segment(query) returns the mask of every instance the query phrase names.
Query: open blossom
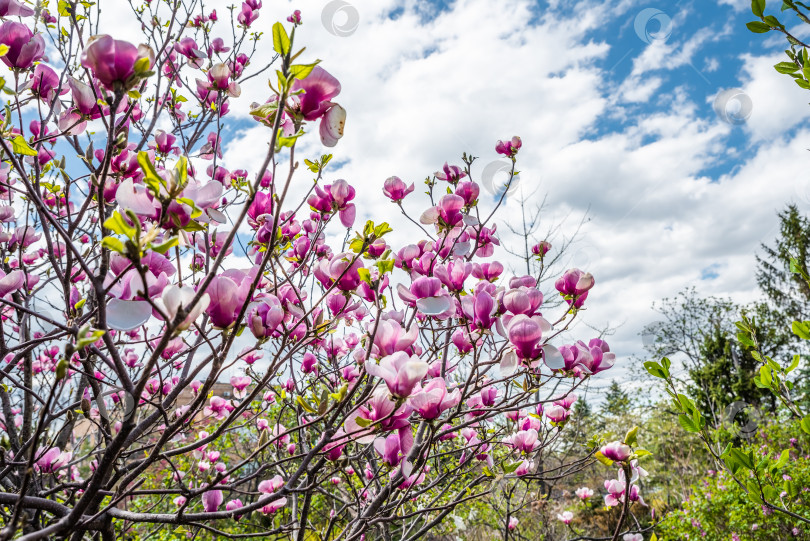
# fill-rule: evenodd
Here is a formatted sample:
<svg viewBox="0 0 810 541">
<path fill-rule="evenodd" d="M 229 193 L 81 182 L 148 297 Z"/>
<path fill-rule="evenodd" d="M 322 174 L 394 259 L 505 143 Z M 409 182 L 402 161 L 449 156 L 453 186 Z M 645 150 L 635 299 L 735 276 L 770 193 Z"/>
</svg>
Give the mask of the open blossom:
<svg viewBox="0 0 810 541">
<path fill-rule="evenodd" d="M 557 518 L 565 524 L 567 525 L 570 524 L 574 517 L 573 513 L 569 511 L 565 511 L 560 514 L 557 514 Z"/>
<path fill-rule="evenodd" d="M 212 512 L 217 511 L 219 507 L 223 501 L 223 494 L 221 490 L 210 490 L 203 493 L 202 498 L 203 506 L 206 512 Z"/>
<path fill-rule="evenodd" d="M 584 303 L 587 298 L 588 292 L 593 286 L 595 282 L 593 276 L 589 273 L 584 272 L 578 269 L 568 269 L 555 283 L 555 288 L 563 295 L 567 296 L 567 302 L 576 308 L 580 308 Z"/>
<path fill-rule="evenodd" d="M 42 35 L 38 33 L 34 34 L 25 24 L 12 21 L 5 21 L 0 28 L 0 44 L 8 46 L 8 50 L 4 56 L 0 57 L 1 61 L 9 67 L 22 70 L 31 68 L 34 64 L 42 58 L 45 50 L 45 43 Z"/>
<path fill-rule="evenodd" d="M 416 389 L 407 402 L 426 420 L 432 420 L 440 416 L 442 412 L 457 405 L 460 401 L 461 397 L 460 391 L 457 387 L 453 392 L 448 394 L 446 384 L 443 378 L 438 377 L 431 380 L 420 390 Z"/>
<path fill-rule="evenodd" d="M 495 149 L 497 153 L 501 154 L 508 157 L 514 157 L 518 152 L 522 145 L 522 140 L 518 136 L 514 136 L 509 140 L 505 141 L 499 140 L 496 145 Z"/>
<path fill-rule="evenodd" d="M 164 289 L 160 301 L 165 309 L 172 322 L 181 308 L 186 310 L 196 295 L 196 291 L 192 288 L 188 286 L 169 285 Z M 210 301 L 208 293 L 201 295 L 200 299 L 188 313 L 187 317 L 177 326 L 178 330 L 187 330 L 208 306 Z"/>
<path fill-rule="evenodd" d="M 541 443 L 538 439 L 538 432 L 534 429 L 520 431 L 513 435 L 508 437 L 504 441 L 505 444 L 522 453 L 526 454 L 530 453 L 539 447 Z"/>
<path fill-rule="evenodd" d="M 230 382 L 234 389 L 234 396 L 237 398 L 243 398 L 247 395 L 246 388 L 250 385 L 251 381 L 250 377 L 246 376 L 233 376 L 230 378 Z"/>
<path fill-rule="evenodd" d="M 394 202 L 398 202 L 402 200 L 415 189 L 414 183 L 411 183 L 408 187 L 399 177 L 393 176 L 385 180 L 383 189 L 383 193 Z"/>
<path fill-rule="evenodd" d="M 406 398 L 410 396 L 415 386 L 426 374 L 429 367 L 428 363 L 419 359 L 416 355 L 410 356 L 404 352 L 397 352 L 381 359 L 379 365 L 372 362 L 366 363 L 365 367 L 369 375 L 383 379 L 392 395 L 399 398 Z"/>
<path fill-rule="evenodd" d="M 629 458 L 632 453 L 632 449 L 627 444 L 617 441 L 613 441 L 603 446 L 600 450 L 603 456 L 616 462 L 621 462 Z"/>
<path fill-rule="evenodd" d="M 53 447 L 44 452 L 37 452 L 38 457 L 35 464 L 40 471 L 44 473 L 56 473 L 60 468 L 65 467 L 72 457 L 72 453 L 70 452 L 60 450 L 58 447 Z"/>
<path fill-rule="evenodd" d="M 115 40 L 112 36 L 103 35 L 95 38 L 87 47 L 82 54 L 81 60 L 82 66 L 91 70 L 102 86 L 112 91 L 129 88 L 138 74 L 135 69 L 143 66 L 147 72 L 154 63 L 154 52 L 146 45 L 135 46 L 128 42 L 121 40 Z M 140 62 L 143 58 L 147 62 Z"/>
<path fill-rule="evenodd" d="M 515 529 L 517 526 L 519 522 L 517 518 L 515 517 L 510 517 L 508 524 L 508 528 L 510 531 Z"/>
<path fill-rule="evenodd" d="M 582 501 L 586 500 L 593 496 L 594 492 L 593 490 L 587 487 L 581 487 L 576 490 L 575 493 Z"/>
</svg>

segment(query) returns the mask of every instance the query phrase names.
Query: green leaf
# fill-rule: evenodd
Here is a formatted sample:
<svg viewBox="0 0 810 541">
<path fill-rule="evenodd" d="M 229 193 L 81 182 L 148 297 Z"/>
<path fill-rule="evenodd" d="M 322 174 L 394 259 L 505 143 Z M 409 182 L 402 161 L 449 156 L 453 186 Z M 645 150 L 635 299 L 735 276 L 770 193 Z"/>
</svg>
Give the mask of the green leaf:
<svg viewBox="0 0 810 541">
<path fill-rule="evenodd" d="M 780 469 L 784 467 L 787 463 L 790 457 L 790 451 L 786 448 L 781 454 L 779 459 L 778 460 L 775 464 L 777 469 Z"/>
<path fill-rule="evenodd" d="M 179 245 L 179 237 L 172 237 L 162 243 L 157 245 L 151 243 L 151 249 L 159 253 L 164 254 L 170 249 L 175 246 Z"/>
<path fill-rule="evenodd" d="M 637 443 L 637 435 L 639 430 L 639 426 L 635 426 L 627 432 L 624 439 L 624 443 L 632 447 Z"/>
<path fill-rule="evenodd" d="M 796 369 L 800 363 L 801 359 L 801 356 L 797 354 L 793 356 L 793 358 L 792 362 L 789 367 L 784 371 L 787 373 L 789 373 Z"/>
<path fill-rule="evenodd" d="M 770 15 L 764 17 L 764 22 L 770 26 L 772 27 L 779 28 L 784 30 L 784 25 L 774 16 Z"/>
<path fill-rule="evenodd" d="M 289 53 L 291 45 L 290 40 L 283 26 L 280 22 L 276 22 L 272 27 L 273 45 L 274 51 L 281 55 L 285 56 Z"/>
<path fill-rule="evenodd" d="M 747 28 L 752 32 L 757 33 L 766 33 L 770 31 L 771 27 L 763 22 L 757 21 L 753 21 L 746 24 Z"/>
<path fill-rule="evenodd" d="M 594 456 L 597 460 L 598 460 L 603 464 L 607 466 L 611 466 L 614 462 L 612 460 L 604 456 L 601 452 L 597 451 Z"/>
<path fill-rule="evenodd" d="M 758 17 L 762 17 L 764 13 L 764 10 L 766 6 L 766 0 L 751 0 L 751 9 L 753 14 Z"/>
<path fill-rule="evenodd" d="M 517 470 L 517 469 L 521 464 L 521 462 L 514 462 L 516 463 L 508 464 L 502 464 L 502 467 L 505 474 L 510 474 Z"/>
<path fill-rule="evenodd" d="M 117 234 L 126 236 L 127 238 L 132 239 L 135 234 L 137 229 L 129 224 L 123 216 L 116 210 L 104 223 L 104 227 Z"/>
<path fill-rule="evenodd" d="M 370 271 L 368 269 L 364 268 L 358 268 L 357 271 L 361 280 L 366 283 L 370 286 L 372 286 Z"/>
<path fill-rule="evenodd" d="M 150 159 L 149 154 L 145 151 L 138 152 L 137 161 L 144 173 L 144 181 L 147 187 L 152 191 L 153 195 L 157 196 L 160 192 L 160 188 L 164 183 L 163 179 L 160 176 Z"/>
<path fill-rule="evenodd" d="M 364 242 L 362 238 L 356 238 L 351 241 L 349 245 L 349 249 L 353 251 L 355 253 L 360 253 L 360 252 L 363 248 Z"/>
<path fill-rule="evenodd" d="M 768 366 L 761 366 L 760 369 L 760 379 L 764 385 L 769 386 L 773 382 L 771 371 Z"/>
<path fill-rule="evenodd" d="M 355 418 L 357 425 L 363 428 L 367 427 L 372 424 L 371 420 L 360 417 Z"/>
<path fill-rule="evenodd" d="M 383 260 L 379 261 L 375 264 L 379 270 L 381 275 L 393 271 L 396 262 L 392 259 L 390 260 Z"/>
<path fill-rule="evenodd" d="M 658 363 L 654 361 L 648 361 L 643 364 L 645 368 L 652 376 L 659 378 L 666 379 L 666 372 L 662 366 Z"/>
<path fill-rule="evenodd" d="M 306 411 L 313 414 L 317 411 L 305 400 L 299 395 L 297 396 L 296 397 L 296 403 L 297 403 Z"/>
<path fill-rule="evenodd" d="M 125 250 L 123 242 L 118 239 L 114 237 L 109 236 L 104 238 L 103 238 L 101 243 L 102 247 L 114 252 L 120 253 L 124 253 Z"/>
<path fill-rule="evenodd" d="M 799 67 L 795 63 L 791 62 L 779 62 L 774 67 L 777 72 L 784 74 L 789 74 L 798 71 Z"/>
<path fill-rule="evenodd" d="M 635 456 L 639 458 L 652 455 L 652 453 L 648 450 L 639 448 L 635 450 Z"/>
<path fill-rule="evenodd" d="M 808 415 L 803 418 L 800 423 L 801 428 L 805 433 L 810 434 L 810 415 Z"/>
<path fill-rule="evenodd" d="M 320 59 L 315 62 L 310 64 L 300 65 L 294 65 L 290 67 L 290 72 L 293 77 L 297 79 L 305 79 L 312 71 L 316 65 L 320 63 Z"/>
<path fill-rule="evenodd" d="M 792 326 L 792 330 L 794 334 L 801 338 L 806 340 L 810 340 L 810 321 L 793 321 Z"/>
<path fill-rule="evenodd" d="M 66 377 L 69 364 L 66 358 L 62 358 L 58 363 L 56 369 L 56 381 L 60 381 Z"/>
<path fill-rule="evenodd" d="M 689 417 L 683 414 L 679 414 L 678 419 L 679 423 L 683 429 L 687 431 L 687 432 L 696 433 L 700 431 L 700 427 Z"/>
<path fill-rule="evenodd" d="M 76 345 L 76 349 L 81 349 L 87 346 L 92 344 L 101 338 L 106 332 L 102 330 L 93 330 L 91 333 L 89 325 L 84 327 L 79 331 L 78 338 Z"/>
<path fill-rule="evenodd" d="M 736 335 L 739 342 L 744 346 L 748 348 L 755 348 L 756 346 L 755 342 L 751 338 L 747 332 L 741 332 Z"/>
<path fill-rule="evenodd" d="M 394 230 L 385 221 L 374 228 L 374 233 L 377 238 L 384 236 L 387 233 Z"/>
<path fill-rule="evenodd" d="M 14 153 L 29 156 L 36 156 L 38 155 L 37 151 L 30 147 L 25 138 L 21 135 L 17 135 L 12 141 L 12 149 Z"/>
</svg>

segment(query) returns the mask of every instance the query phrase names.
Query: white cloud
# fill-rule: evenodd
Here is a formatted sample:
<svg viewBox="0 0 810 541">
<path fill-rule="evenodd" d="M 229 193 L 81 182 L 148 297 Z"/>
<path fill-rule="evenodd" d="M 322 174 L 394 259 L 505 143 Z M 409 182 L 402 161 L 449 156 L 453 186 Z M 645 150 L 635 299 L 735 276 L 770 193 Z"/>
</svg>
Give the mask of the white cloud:
<svg viewBox="0 0 810 541">
<path fill-rule="evenodd" d="M 393 240 L 413 242 L 415 229 L 391 211 L 394 207 L 380 195 L 384 178 L 395 174 L 418 186 L 405 205 L 417 217 L 423 208 L 421 181 L 447 161 L 458 163 L 463 150 L 480 156 L 476 171 L 496 158 L 494 141 L 519 134 L 525 143 L 518 160 L 524 188 L 539 188 L 535 197 L 550 196 L 543 220 L 549 226 L 569 216 L 560 234 L 571 234 L 578 217 L 588 210 L 591 220 L 582 231 L 586 240 L 572 249 L 570 264 L 587 267 L 598 279 L 584 320 L 593 325 L 624 323 L 610 342 L 623 361 L 641 350 L 640 329 L 656 319 L 650 304 L 695 283 L 705 294 L 732 295 L 743 302 L 755 296 L 754 254 L 760 242 L 775 236 L 776 212 L 792 197 L 810 207 L 805 169 L 809 132 L 790 133 L 808 116 L 807 94 L 772 69 L 776 57 L 743 55 L 742 87 L 753 101 L 753 112 L 745 127 L 731 127 L 708 113 L 714 89 L 665 88 L 666 72 L 693 62 L 697 52 L 722 36 L 704 30 L 678 42 L 677 26 L 671 42 L 655 42 L 634 58 L 632 73 L 618 86 L 600 65 L 610 45 L 592 40 L 588 33 L 610 17 L 609 3 L 595 3 L 566 17 L 555 12 L 556 1 L 536 19 L 527 1 L 460 0 L 434 19 L 423 20 L 415 2 L 353 1 L 361 20 L 356 33 L 342 39 L 327 32 L 319 21 L 321 2 L 296 2 L 306 22 L 297 34 L 308 58 L 323 58 L 323 66 L 341 80 L 344 89 L 337 99 L 349 112 L 345 135 L 335 150 L 336 160 L 347 162 L 326 179 L 346 178 L 357 188 L 358 222 L 371 218 L 394 222 Z M 264 154 L 269 131 L 257 125 L 232 138 L 227 144 L 226 167 L 256 170 Z M 243 86 L 243 97 L 232 104 L 233 115 L 245 116 L 248 103 L 269 97 L 262 77 Z M 256 28 L 265 30 L 294 7 L 267 3 Z M 297 152 L 298 160 L 325 152 L 315 135 L 306 136 Z M 726 148 L 732 130 L 749 135 L 756 144 L 751 148 Z M 740 164 L 732 173 L 711 179 L 701 171 L 727 162 Z M 299 170 L 290 198 L 300 197 L 311 185 L 308 174 Z M 519 214 L 516 202 L 510 199 L 498 218 L 501 224 Z M 581 324 L 572 336 L 588 339 L 594 332 Z M 719 276 L 709 281 L 700 281 L 702 270 L 711 267 Z M 747 1 L 719 0 L 739 10 Z M 599 123 L 618 119 L 621 123 L 608 130 Z M 386 15 L 396 6 L 404 9 L 394 20 Z M 617 11 L 624 14 L 633 2 L 623 2 Z M 713 59 L 705 61 L 709 72 L 715 64 Z"/>
</svg>

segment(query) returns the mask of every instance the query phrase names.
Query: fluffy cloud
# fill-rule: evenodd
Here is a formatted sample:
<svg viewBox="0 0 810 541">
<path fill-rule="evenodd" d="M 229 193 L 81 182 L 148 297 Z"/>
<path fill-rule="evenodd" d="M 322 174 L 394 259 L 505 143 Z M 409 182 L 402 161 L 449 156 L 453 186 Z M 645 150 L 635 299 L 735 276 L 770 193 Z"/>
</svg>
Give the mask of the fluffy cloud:
<svg viewBox="0 0 810 541">
<path fill-rule="evenodd" d="M 337 100 L 349 111 L 345 136 L 334 151 L 337 166 L 326 179 L 347 178 L 358 190 L 358 222 L 382 215 L 395 225 L 394 241 L 413 238 L 413 226 L 391 212 L 394 207 L 381 196 L 382 181 L 393 174 L 418 185 L 405 207 L 417 217 L 426 202 L 419 197 L 421 181 L 448 160 L 458 163 L 464 150 L 480 156 L 475 173 L 495 159 L 494 140 L 520 134 L 524 142 L 519 161 L 523 192 L 537 205 L 548 195 L 542 219 L 548 228 L 560 223 L 555 244 L 573 235 L 582 215 L 590 217 L 565 261 L 593 272 L 598 282 L 583 321 L 593 327 L 621 324 L 610 342 L 620 358 L 619 376 L 630 355 L 642 352 L 640 329 L 657 318 L 650 304 L 695 283 L 705 294 L 730 295 L 743 302 L 755 297 L 754 254 L 760 242 L 773 239 L 777 211 L 793 198 L 808 206 L 810 189 L 795 180 L 804 178 L 808 131 L 797 130 L 809 113 L 806 94 L 772 69 L 780 53 L 746 55 L 747 40 L 733 43 L 734 55 L 712 49 L 747 31 L 729 23 L 723 11 L 704 28 L 680 32 L 689 17 L 689 4 L 675 16 L 675 33 L 667 42 L 634 43 L 631 71 L 622 78 L 604 64 L 616 44 L 594 36 L 603 25 L 626 23 L 640 10 L 639 2 L 581 2 L 574 10 L 565 2 L 550 2 L 546 10 L 524 0 L 459 0 L 441 9 L 431 2 L 380 0 L 354 1 L 332 20 L 347 28 L 356 16 L 357 30 L 342 38 L 320 20 L 324 3 L 312 1 L 266 5 L 254 29 L 264 30 L 293 9 L 302 9 L 305 23 L 297 33 L 309 59 L 322 58 L 324 67 L 340 79 L 344 88 Z M 256 171 L 265 152 L 269 131 L 244 121 L 246 127 L 228 140 L 224 165 Z M 719 120 L 710 107 L 720 85 L 741 88 L 752 99 L 753 109 L 747 124 L 734 127 Z M 233 115 L 245 116 L 250 101 L 263 101 L 268 95 L 264 80 L 259 77 L 243 85 L 243 97 L 233 102 Z M 325 152 L 316 137 L 308 136 L 296 152 L 300 160 Z M 712 73 L 712 85 L 688 83 L 695 61 Z M 518 201 L 512 196 L 498 217 L 501 224 L 520 215 Z M 289 197 L 300 197 L 312 185 L 301 171 Z M 596 332 L 582 324 L 570 336 L 588 338 Z M 720 4 L 743 10 L 748 0 L 719 0 Z M 254 61 L 257 66 L 271 58 L 265 50 Z M 756 42 L 759 46 L 782 45 L 775 40 Z"/>
</svg>

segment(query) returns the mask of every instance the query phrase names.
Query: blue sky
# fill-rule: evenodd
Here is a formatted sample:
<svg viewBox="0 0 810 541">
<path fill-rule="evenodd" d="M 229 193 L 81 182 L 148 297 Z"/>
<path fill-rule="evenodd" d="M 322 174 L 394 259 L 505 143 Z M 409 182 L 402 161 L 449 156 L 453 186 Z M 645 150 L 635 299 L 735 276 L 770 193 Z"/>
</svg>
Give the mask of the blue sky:
<svg viewBox="0 0 810 541">
<path fill-rule="evenodd" d="M 585 217 L 579 239 L 566 254 L 566 264 L 591 271 L 598 281 L 583 321 L 569 337 L 588 339 L 606 325 L 617 328 L 608 340 L 621 361 L 610 377 L 626 378 L 631 356 L 642 353 L 641 329 L 657 319 L 652 303 L 694 284 L 702 294 L 729 296 L 742 303 L 757 297 L 754 275 L 756 249 L 776 236 L 776 212 L 791 200 L 810 212 L 810 184 L 806 175 L 810 134 L 807 128 L 810 94 L 772 69 L 783 58 L 784 40 L 778 36 L 751 34 L 744 25 L 753 18 L 748 0 L 682 0 L 675 2 L 576 0 L 466 0 L 435 2 L 412 0 L 267 1 L 253 29 L 269 31 L 271 24 L 300 8 L 305 22 L 296 34 L 310 61 L 316 58 L 343 83 L 337 101 L 349 111 L 345 136 L 334 150 L 337 168 L 331 178 L 345 178 L 358 189 L 358 220 L 390 218 L 395 228 L 392 241 L 409 242 L 415 232 L 395 215 L 381 192 L 383 180 L 392 174 L 418 184 L 446 161 L 458 164 L 463 151 L 480 157 L 473 171 L 478 175 L 496 159 L 495 141 L 519 134 L 525 142 L 519 158 L 520 190 L 532 206 L 546 198 L 541 231 L 556 230 L 550 241 L 559 247 Z M 242 96 L 231 105 L 234 130 L 226 145 L 225 167 L 257 170 L 268 130 L 253 124 L 246 115 L 251 102 L 267 100 L 266 82 L 257 78 L 243 85 Z M 715 99 L 729 88 L 752 106 L 743 124 L 729 124 L 714 110 Z M 510 197 L 498 217 L 502 233 L 519 211 L 517 197 Z M 298 155 L 313 158 L 324 152 L 316 136 L 302 139 Z M 116 18 L 122 37 L 137 38 L 137 27 L 122 26 L 119 8 L 113 7 L 104 15 Z M 417 218 L 426 204 L 416 191 L 405 206 Z M 292 197 L 307 187 L 304 181 L 294 187 Z M 504 234 L 505 245 L 516 241 Z"/>
</svg>

